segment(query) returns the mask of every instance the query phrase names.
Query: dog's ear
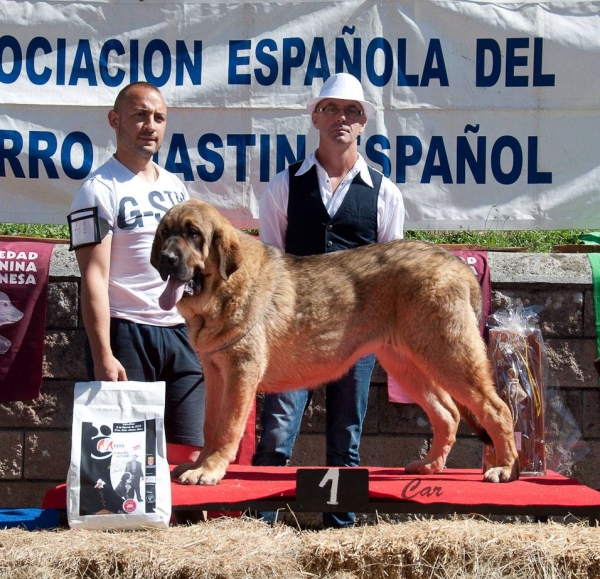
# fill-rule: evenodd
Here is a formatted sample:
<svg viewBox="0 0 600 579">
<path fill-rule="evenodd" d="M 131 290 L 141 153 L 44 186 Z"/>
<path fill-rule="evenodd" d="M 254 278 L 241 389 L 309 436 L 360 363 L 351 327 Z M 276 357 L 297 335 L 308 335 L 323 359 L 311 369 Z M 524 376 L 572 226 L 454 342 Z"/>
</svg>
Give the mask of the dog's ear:
<svg viewBox="0 0 600 579">
<path fill-rule="evenodd" d="M 162 249 L 162 237 L 159 232 L 160 230 L 160 225 L 159 228 L 156 230 L 151 249 L 150 261 L 152 266 L 158 270 L 158 261 L 161 249 Z"/>
<path fill-rule="evenodd" d="M 220 275 L 223 280 L 227 281 L 230 275 L 234 273 L 241 265 L 243 258 L 241 247 L 237 233 L 233 227 L 217 228 L 213 234 L 212 243 L 213 247 L 218 258 L 218 270 Z"/>
</svg>

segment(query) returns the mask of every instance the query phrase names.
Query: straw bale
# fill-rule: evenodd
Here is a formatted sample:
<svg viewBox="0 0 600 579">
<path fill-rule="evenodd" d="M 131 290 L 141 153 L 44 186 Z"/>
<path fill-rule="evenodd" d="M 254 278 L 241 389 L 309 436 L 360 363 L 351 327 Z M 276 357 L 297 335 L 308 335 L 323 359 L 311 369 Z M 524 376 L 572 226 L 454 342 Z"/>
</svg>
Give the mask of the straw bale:
<svg viewBox="0 0 600 579">
<path fill-rule="evenodd" d="M 233 579 L 382 578 L 415 579 L 493 579 L 497 577 L 516 579 L 590 579 L 600 577 L 600 528 L 580 523 L 573 524 L 543 523 L 512 524 L 469 518 L 416 520 L 395 524 L 385 522 L 343 530 L 302 531 L 281 523 L 274 527 L 250 518 L 223 518 L 187 526 L 175 526 L 166 530 L 148 529 L 133 531 L 94 531 L 65 529 L 30 532 L 14 529 L 0 531 L 0 579 L 64 579 L 79 578 L 102 579 L 178 579 L 201 578 Z"/>
<path fill-rule="evenodd" d="M 96 579 L 177 579 L 210 577 L 228 579 L 251 577 L 301 577 L 295 555 L 300 543 L 299 533 L 286 525 L 273 528 L 259 521 L 223 518 L 195 525 L 133 531 L 115 531 L 65 530 L 31 532 L 15 529 L 0 531 L 0 579 L 61 579 L 85 577 Z"/>
<path fill-rule="evenodd" d="M 526 524 L 508 524 L 470 519 L 452 520 L 422 520 L 396 524 L 383 523 L 370 527 L 361 527 L 343 531 L 324 531 L 316 535 L 307 535 L 303 540 L 304 548 L 313 551 L 312 563 L 305 568 L 319 576 L 342 571 L 353 573 L 353 577 L 418 579 L 425 578 L 456 578 L 460 577 L 485 578 L 505 577 L 530 579 L 539 577 L 548 578 L 600 578 L 600 530 L 583 524 L 565 525 L 552 523 Z"/>
</svg>

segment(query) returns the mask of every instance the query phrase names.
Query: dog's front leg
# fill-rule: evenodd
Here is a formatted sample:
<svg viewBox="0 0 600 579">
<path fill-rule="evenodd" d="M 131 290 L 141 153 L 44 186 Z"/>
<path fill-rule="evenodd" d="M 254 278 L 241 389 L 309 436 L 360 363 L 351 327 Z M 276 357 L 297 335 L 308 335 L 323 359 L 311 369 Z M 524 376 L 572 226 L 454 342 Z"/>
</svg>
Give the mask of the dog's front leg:
<svg viewBox="0 0 600 579">
<path fill-rule="evenodd" d="M 213 446 L 214 433 L 217 425 L 217 421 L 222 404 L 224 388 L 223 387 L 223 378 L 217 366 L 209 359 L 204 359 L 202 363 L 205 379 L 205 406 L 204 431 L 204 445 L 198 457 L 195 462 L 183 463 L 178 465 L 172 472 L 172 476 L 178 480 L 181 484 L 217 484 L 222 476 L 215 482 L 208 483 L 208 475 L 207 482 L 203 483 L 202 478 L 203 473 L 202 466 L 206 459 L 211 453 Z"/>
<path fill-rule="evenodd" d="M 192 484 L 215 485 L 219 483 L 225 474 L 228 466 L 235 459 L 256 392 L 258 380 L 248 379 L 248 373 L 220 371 L 213 364 L 205 366 L 206 390 L 206 411 L 204 431 L 206 444 L 196 462 L 179 465 L 173 472 L 181 484 Z M 256 376 L 256 372 L 250 372 L 249 376 Z"/>
</svg>

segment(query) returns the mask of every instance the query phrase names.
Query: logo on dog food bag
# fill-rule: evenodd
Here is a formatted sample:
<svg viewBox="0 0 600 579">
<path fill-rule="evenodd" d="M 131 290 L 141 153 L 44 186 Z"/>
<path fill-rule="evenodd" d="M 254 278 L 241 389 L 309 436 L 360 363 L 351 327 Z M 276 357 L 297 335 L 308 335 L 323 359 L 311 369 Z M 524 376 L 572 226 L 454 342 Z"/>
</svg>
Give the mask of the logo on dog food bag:
<svg viewBox="0 0 600 579">
<path fill-rule="evenodd" d="M 106 425 L 101 425 L 97 430 L 95 436 L 92 436 L 92 440 L 95 440 L 95 452 L 91 451 L 91 456 L 96 459 L 101 460 L 108 458 L 112 455 L 114 447 L 113 441 L 111 437 L 112 431 L 110 427 Z"/>
<path fill-rule="evenodd" d="M 130 513 L 134 512 L 137 506 L 136 502 L 132 499 L 127 499 L 123 504 L 123 509 L 126 513 Z"/>
</svg>

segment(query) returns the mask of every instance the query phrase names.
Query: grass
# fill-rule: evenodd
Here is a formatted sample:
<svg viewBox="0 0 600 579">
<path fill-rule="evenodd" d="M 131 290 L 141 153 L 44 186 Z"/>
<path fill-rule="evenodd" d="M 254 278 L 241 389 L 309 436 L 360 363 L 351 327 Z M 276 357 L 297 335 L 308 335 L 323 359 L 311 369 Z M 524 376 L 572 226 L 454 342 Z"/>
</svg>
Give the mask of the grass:
<svg viewBox="0 0 600 579">
<path fill-rule="evenodd" d="M 21 236 L 39 238 L 64 239 L 69 239 L 68 225 L 62 225 L 30 224 L 24 223 L 0 223 L 0 235 L 9 236 Z"/>
<path fill-rule="evenodd" d="M 483 231 L 460 230 L 456 231 L 433 231 L 409 230 L 404 233 L 406 238 L 445 244 L 469 244 L 487 247 L 523 247 L 530 252 L 551 252 L 553 245 L 566 245 L 577 244 L 579 235 L 584 234 L 586 230 L 503 230 L 490 229 Z M 53 225 L 10 223 L 0 223 L 0 235 L 61 239 L 69 239 L 69 234 L 67 225 Z"/>
<path fill-rule="evenodd" d="M 470 244 L 483 246 L 504 248 L 509 247 L 523 247 L 529 252 L 551 252 L 554 245 L 570 245 L 580 243 L 579 236 L 588 230 L 510 230 L 498 231 L 494 230 L 478 231 L 460 230 L 462 231 L 405 231 L 405 238 L 417 239 L 431 242 L 447 244 Z"/>
</svg>

